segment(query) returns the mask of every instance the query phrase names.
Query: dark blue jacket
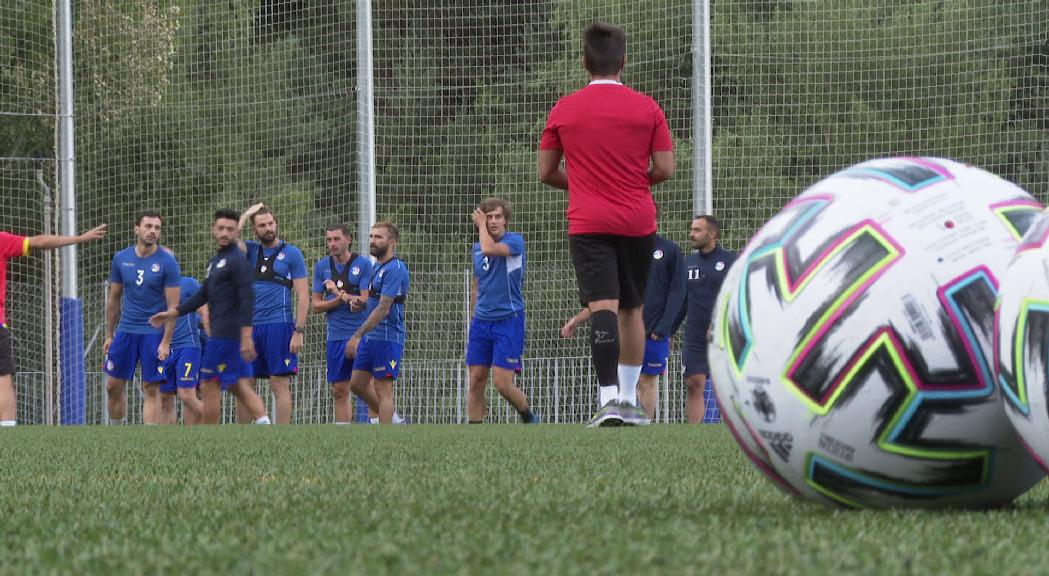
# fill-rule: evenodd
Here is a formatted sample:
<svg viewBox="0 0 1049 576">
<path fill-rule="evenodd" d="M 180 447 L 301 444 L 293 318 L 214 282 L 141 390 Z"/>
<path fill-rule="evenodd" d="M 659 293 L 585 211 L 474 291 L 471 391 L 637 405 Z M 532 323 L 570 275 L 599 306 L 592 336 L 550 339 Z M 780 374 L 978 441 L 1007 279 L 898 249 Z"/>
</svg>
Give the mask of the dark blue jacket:
<svg viewBox="0 0 1049 576">
<path fill-rule="evenodd" d="M 697 251 L 685 257 L 685 266 L 687 306 L 682 309 L 675 326 L 679 326 L 687 314 L 688 320 L 685 331 L 684 340 L 685 345 L 706 345 L 706 334 L 711 322 L 715 302 L 725 277 L 736 258 L 735 254 L 717 245 L 708 255 Z"/>
<path fill-rule="evenodd" d="M 685 305 L 685 284 L 684 265 L 681 251 L 677 244 L 656 234 L 651 265 L 647 282 L 643 312 L 646 337 L 656 334 L 664 338 L 672 336 L 677 330 L 677 319 Z"/>
<path fill-rule="evenodd" d="M 209 262 L 205 278 L 200 290 L 191 298 L 178 307 L 178 314 L 182 315 L 195 310 L 204 304 L 209 306 L 211 337 L 219 338 L 240 339 L 242 327 L 252 326 L 254 299 L 253 283 L 254 279 L 254 270 L 236 244 L 219 250 Z"/>
</svg>

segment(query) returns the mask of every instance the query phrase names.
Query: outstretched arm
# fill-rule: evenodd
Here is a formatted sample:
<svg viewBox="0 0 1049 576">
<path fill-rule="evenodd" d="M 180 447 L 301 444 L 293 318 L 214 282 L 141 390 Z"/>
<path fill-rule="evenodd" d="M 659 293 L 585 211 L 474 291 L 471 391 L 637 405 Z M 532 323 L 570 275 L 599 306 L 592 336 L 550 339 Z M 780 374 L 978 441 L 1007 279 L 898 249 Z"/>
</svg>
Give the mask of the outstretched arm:
<svg viewBox="0 0 1049 576">
<path fill-rule="evenodd" d="M 107 224 L 102 224 L 94 228 L 77 236 L 47 235 L 38 235 L 29 237 L 29 246 L 30 250 L 49 250 L 75 244 L 79 244 L 88 242 L 103 238 L 106 232 Z"/>
</svg>

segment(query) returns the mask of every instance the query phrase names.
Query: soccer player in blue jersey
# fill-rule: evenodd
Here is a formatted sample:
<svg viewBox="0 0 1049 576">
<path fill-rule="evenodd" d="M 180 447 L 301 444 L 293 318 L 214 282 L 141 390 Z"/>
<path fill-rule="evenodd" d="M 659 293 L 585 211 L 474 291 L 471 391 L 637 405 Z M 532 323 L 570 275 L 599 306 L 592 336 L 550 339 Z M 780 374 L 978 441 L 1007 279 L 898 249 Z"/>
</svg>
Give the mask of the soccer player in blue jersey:
<svg viewBox="0 0 1049 576">
<path fill-rule="evenodd" d="M 644 361 L 638 381 L 620 380 L 619 403 L 640 404 L 648 419 L 654 418 L 658 397 L 657 379 L 666 372 L 672 338 L 681 323 L 679 317 L 685 303 L 685 278 L 682 254 L 677 244 L 657 234 L 655 238 L 650 269 L 646 284 L 643 312 L 645 335 Z M 567 322 L 561 329 L 562 337 L 571 337 L 577 327 L 589 319 L 589 310 L 584 308 L 581 312 Z"/>
<path fill-rule="evenodd" d="M 166 380 L 161 386 L 164 423 L 173 425 L 176 421 L 175 402 L 176 392 L 183 405 L 184 424 L 189 425 L 199 424 L 202 406 L 197 394 L 201 356 L 200 323 L 208 327 L 208 310 L 206 304 L 178 319 L 172 338 L 170 354 L 165 364 L 165 372 Z M 191 298 L 200 290 L 200 283 L 192 276 L 183 276 L 180 282 L 180 305 Z"/>
<path fill-rule="evenodd" d="M 106 312 L 106 337 L 103 343 L 104 369 L 108 376 L 107 385 L 109 419 L 112 424 L 122 423 L 126 414 L 126 382 L 134 376 L 137 367 L 141 366 L 142 387 L 144 393 L 143 422 L 148 425 L 163 423 L 159 386 L 165 379 L 163 364 L 169 354 L 174 325 L 173 321 L 159 327 L 150 326 L 150 315 L 178 305 L 181 273 L 178 263 L 170 253 L 159 248 L 162 220 L 160 213 L 149 211 L 139 214 L 134 227 L 135 244 L 116 253 L 112 261 Z"/>
<path fill-rule="evenodd" d="M 391 222 L 377 222 L 370 230 L 369 252 L 376 258 L 368 284 L 367 317 L 363 324 L 354 331 L 346 345 L 345 355 L 354 358 L 350 389 L 379 414 L 379 423 L 388 424 L 393 422 L 394 408 L 393 385 L 399 375 L 405 339 L 404 304 L 409 289 L 409 272 L 403 261 L 396 257 L 395 249 L 400 236 L 397 229 Z"/>
<path fill-rule="evenodd" d="M 469 331 L 466 361 L 469 371 L 470 385 L 467 405 L 468 421 L 472 424 L 482 423 L 486 410 L 485 393 L 491 371 L 494 388 L 517 410 L 523 423 L 538 423 L 540 418 L 531 411 L 526 395 L 514 384 L 515 377 L 521 370 L 525 336 L 525 307 L 522 292 L 526 261 L 526 254 L 523 236 L 506 230 L 511 211 L 507 202 L 499 198 L 488 198 L 471 214 L 478 231 L 479 241 L 472 246 L 473 274 L 471 297 L 473 316 Z"/>
<path fill-rule="evenodd" d="M 346 225 L 339 223 L 327 226 L 325 233 L 325 243 L 330 255 L 321 259 L 314 265 L 312 294 L 312 309 L 314 313 L 325 313 L 327 324 L 327 380 L 331 387 L 334 405 L 336 425 L 353 423 L 353 413 L 350 390 L 353 362 L 345 353 L 347 343 L 364 321 L 366 315 L 362 304 L 366 305 L 368 294 L 368 283 L 371 276 L 372 262 L 368 257 L 350 251 L 352 235 Z M 355 312 L 351 307 L 356 302 L 359 309 Z"/>
<path fill-rule="evenodd" d="M 713 215 L 702 215 L 695 217 L 691 225 L 689 237 L 693 253 L 685 257 L 686 289 L 687 305 L 679 316 L 678 323 L 687 315 L 682 351 L 682 360 L 686 382 L 686 417 L 690 424 L 701 423 L 705 412 L 704 390 L 709 369 L 707 355 L 708 333 L 716 299 L 723 281 L 735 259 L 735 254 L 723 248 L 718 241 L 721 235 L 721 224 Z"/>
<path fill-rule="evenodd" d="M 207 304 L 209 312 L 211 333 L 203 351 L 200 370 L 201 424 L 218 424 L 221 416 L 221 393 L 230 390 L 244 406 L 256 424 L 270 424 L 264 405 L 252 386 L 254 376 L 252 364 L 256 357 L 252 328 L 254 297 L 253 289 L 254 273 L 238 243 L 238 214 L 235 210 L 221 209 L 215 212 L 211 232 L 217 243 L 217 254 L 208 262 L 204 282 L 199 291 L 183 303 L 150 317 L 150 325 L 159 326 L 195 311 Z"/>
<path fill-rule="evenodd" d="M 261 203 L 249 208 L 241 217 L 240 226 L 250 223 L 257 241 L 245 241 L 244 247 L 249 262 L 253 264 L 255 275 L 254 339 L 258 357 L 254 364 L 255 378 L 269 378 L 275 402 L 275 420 L 277 424 L 290 424 L 293 408 L 290 386 L 291 378 L 298 372 L 298 354 L 302 348 L 310 300 L 307 268 L 301 251 L 296 247 L 280 239 L 277 230 L 277 220 L 269 208 Z M 242 407 L 238 406 L 238 421 L 246 422 Z M 293 295 L 295 300 L 293 313 Z"/>
</svg>

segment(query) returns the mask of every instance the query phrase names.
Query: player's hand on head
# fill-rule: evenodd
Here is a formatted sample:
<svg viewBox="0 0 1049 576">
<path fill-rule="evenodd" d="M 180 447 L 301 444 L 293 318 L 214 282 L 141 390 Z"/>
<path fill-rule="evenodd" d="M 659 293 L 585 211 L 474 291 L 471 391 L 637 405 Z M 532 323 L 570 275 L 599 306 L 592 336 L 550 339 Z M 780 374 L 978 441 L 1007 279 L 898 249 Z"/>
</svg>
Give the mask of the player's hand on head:
<svg viewBox="0 0 1049 576">
<path fill-rule="evenodd" d="M 478 228 L 482 228 L 486 226 L 487 218 L 486 214 L 479 208 L 476 208 L 473 212 L 471 216 L 474 223 Z"/>
</svg>

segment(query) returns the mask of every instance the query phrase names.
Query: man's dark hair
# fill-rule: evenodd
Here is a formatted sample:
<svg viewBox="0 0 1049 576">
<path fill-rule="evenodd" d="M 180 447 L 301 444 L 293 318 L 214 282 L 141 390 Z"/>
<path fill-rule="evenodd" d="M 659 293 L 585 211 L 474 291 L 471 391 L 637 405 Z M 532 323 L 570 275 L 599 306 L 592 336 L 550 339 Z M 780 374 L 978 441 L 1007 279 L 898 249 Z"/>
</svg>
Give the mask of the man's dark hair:
<svg viewBox="0 0 1049 576">
<path fill-rule="evenodd" d="M 348 238 L 352 238 L 352 236 L 348 226 L 343 223 L 334 222 L 327 225 L 325 229 L 325 232 L 340 231 Z"/>
<path fill-rule="evenodd" d="M 222 208 L 215 211 L 213 218 L 213 223 L 218 220 L 223 219 L 227 219 L 235 221 L 239 221 L 240 213 L 235 210 L 228 208 Z"/>
<path fill-rule="evenodd" d="M 155 218 L 159 219 L 163 224 L 163 218 L 159 212 L 154 210 L 146 210 L 139 213 L 136 219 L 135 224 L 137 226 L 141 225 L 143 219 L 148 218 Z"/>
<path fill-rule="evenodd" d="M 583 33 L 584 53 L 584 65 L 590 74 L 596 76 L 611 76 L 619 72 L 624 67 L 626 50 L 626 35 L 623 29 L 609 23 L 598 21 L 590 25 Z"/>
<path fill-rule="evenodd" d="M 510 221 L 511 209 L 510 204 L 504 199 L 496 197 L 492 197 L 486 199 L 480 203 L 479 207 L 482 212 L 486 213 L 493 211 L 497 208 L 502 208 L 503 213 L 507 221 Z"/>
<path fill-rule="evenodd" d="M 393 223 L 388 221 L 380 221 L 375 223 L 372 227 L 375 228 L 384 228 L 391 239 L 395 241 L 399 241 L 399 231 Z"/>
<path fill-rule="evenodd" d="M 276 219 L 275 215 L 269 207 L 263 206 L 250 217 L 251 225 L 254 226 L 256 217 L 262 215 L 273 215 L 274 219 Z"/>
<path fill-rule="evenodd" d="M 714 231 L 716 238 L 721 239 L 721 230 L 722 228 L 721 223 L 718 219 L 711 215 L 704 214 L 695 216 L 694 219 L 698 220 L 702 220 L 706 222 L 709 228 L 710 228 Z"/>
</svg>

